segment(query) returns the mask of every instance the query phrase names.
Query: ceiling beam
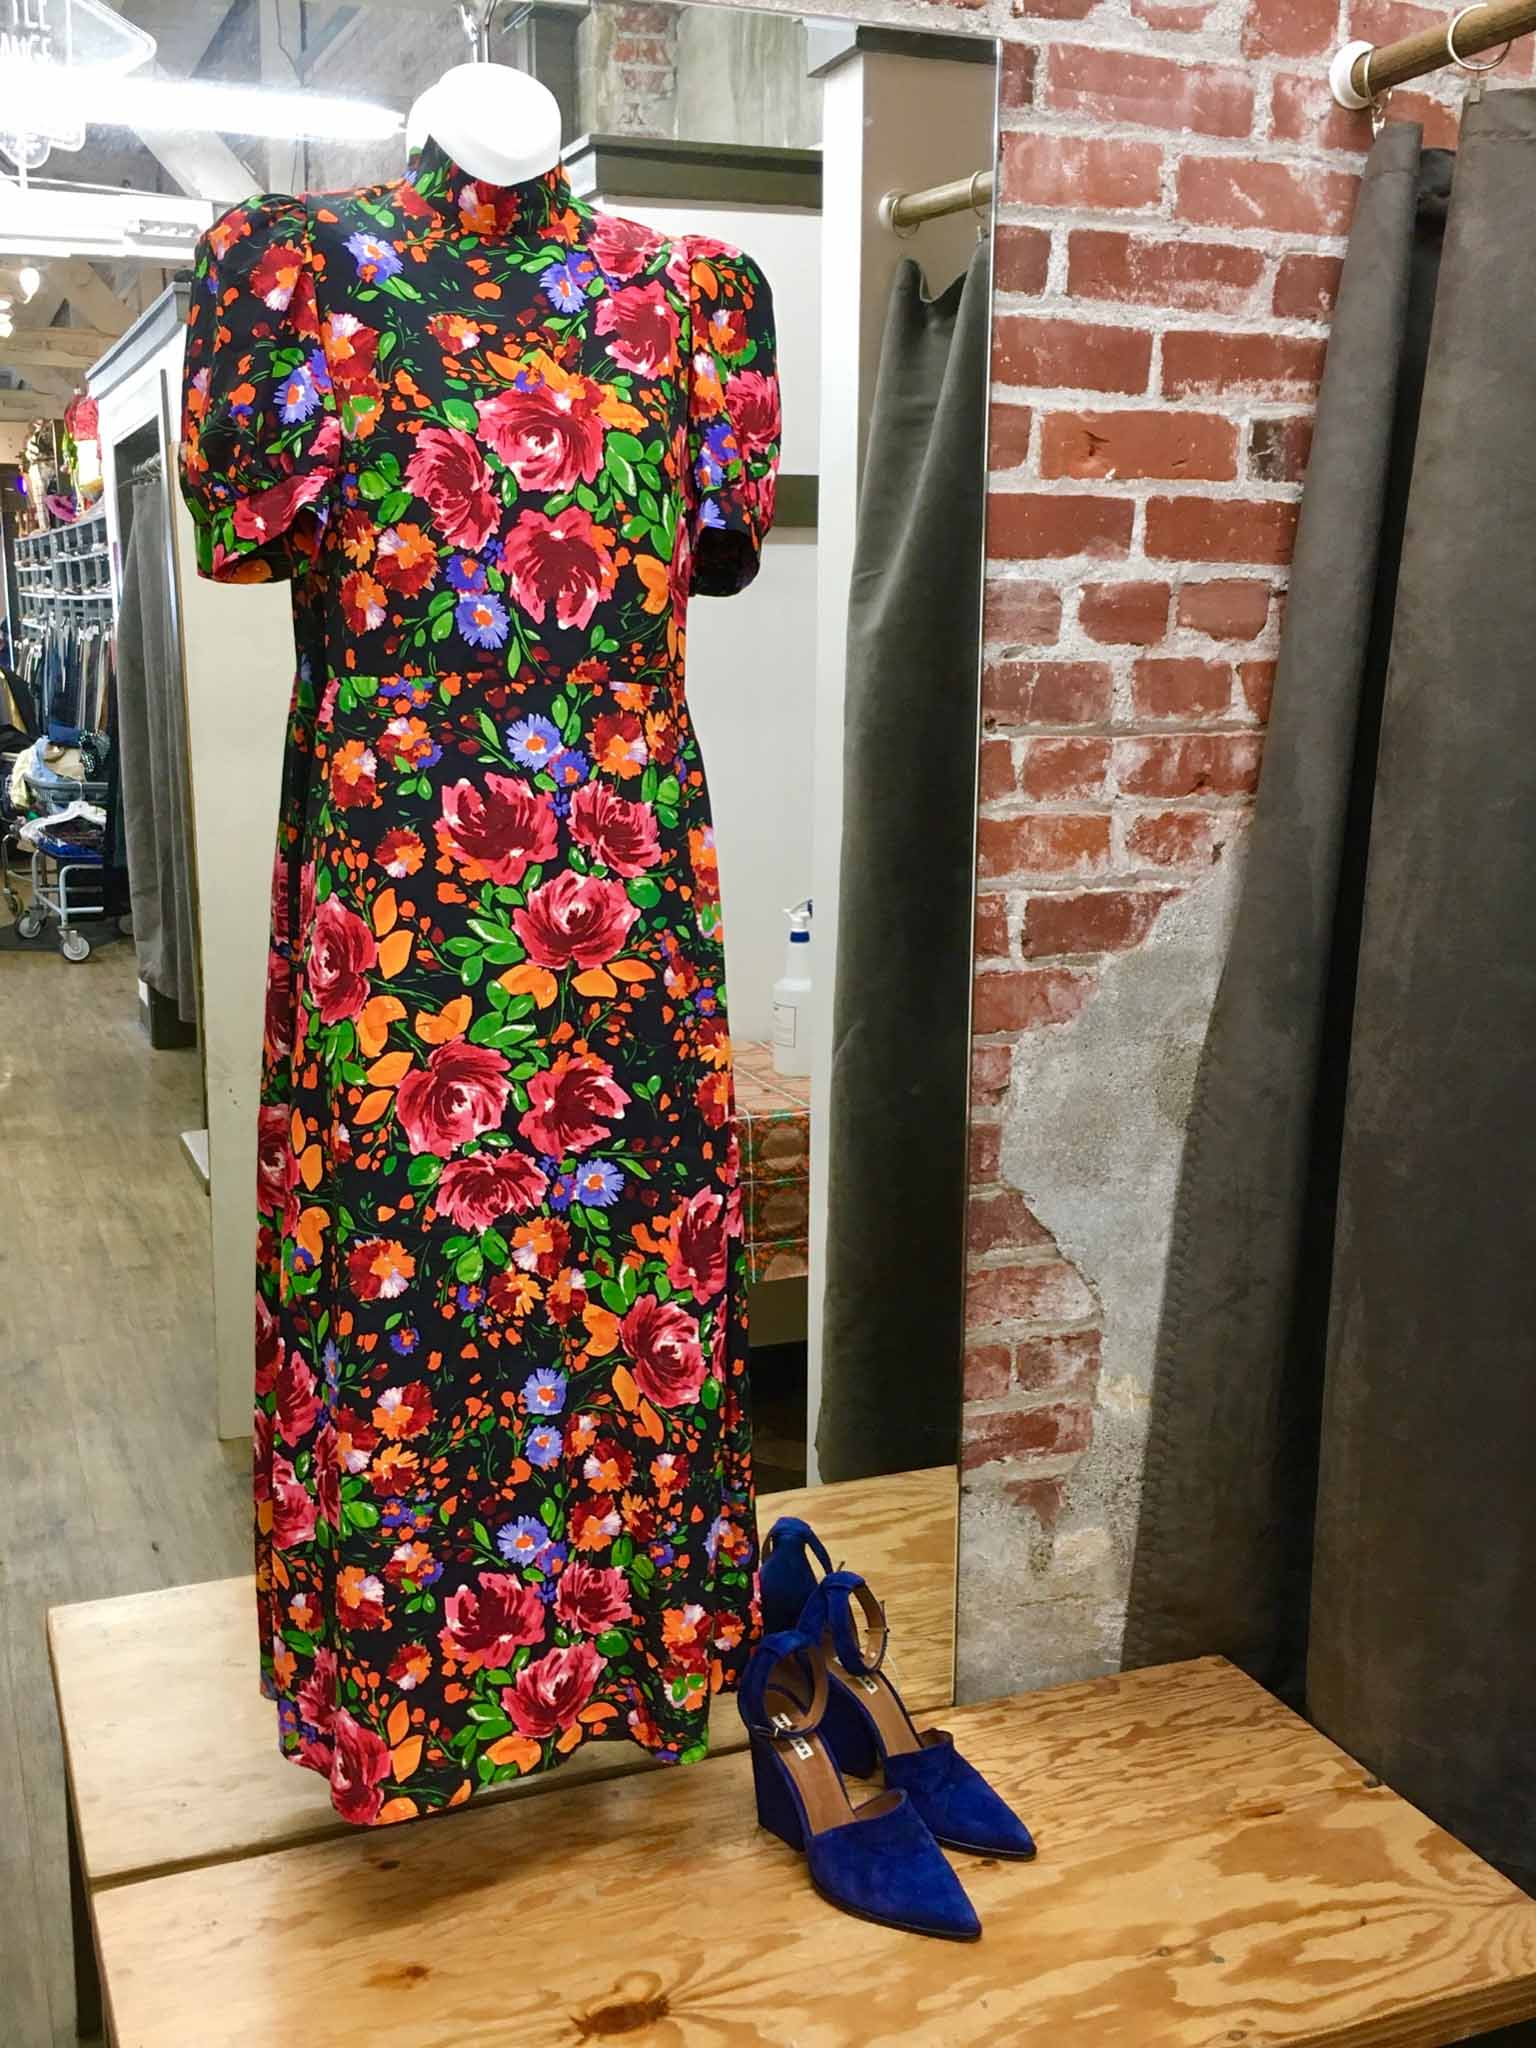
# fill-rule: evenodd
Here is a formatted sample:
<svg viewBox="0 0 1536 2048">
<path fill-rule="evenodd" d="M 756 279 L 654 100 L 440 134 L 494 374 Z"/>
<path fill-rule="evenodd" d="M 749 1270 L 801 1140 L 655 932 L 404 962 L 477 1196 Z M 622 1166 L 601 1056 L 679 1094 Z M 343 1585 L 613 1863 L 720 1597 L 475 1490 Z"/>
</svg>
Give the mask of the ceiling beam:
<svg viewBox="0 0 1536 2048">
<path fill-rule="evenodd" d="M 0 342 L 0 366 L 32 365 L 44 368 L 88 368 L 115 342 L 119 333 L 90 327 L 18 325 L 12 335 Z"/>
</svg>

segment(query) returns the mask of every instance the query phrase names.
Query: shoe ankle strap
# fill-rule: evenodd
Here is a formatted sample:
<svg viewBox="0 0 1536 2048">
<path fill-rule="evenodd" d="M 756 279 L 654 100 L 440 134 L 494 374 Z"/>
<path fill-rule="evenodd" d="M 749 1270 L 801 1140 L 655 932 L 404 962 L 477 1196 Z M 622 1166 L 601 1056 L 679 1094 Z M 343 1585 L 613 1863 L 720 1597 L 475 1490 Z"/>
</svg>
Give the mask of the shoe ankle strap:
<svg viewBox="0 0 1536 2048">
<path fill-rule="evenodd" d="M 815 1639 L 798 1631 L 785 1631 L 763 1638 L 746 1667 L 737 1692 L 740 1716 L 750 1732 L 775 1737 L 793 1734 L 810 1735 L 821 1725 L 828 1697 L 828 1680 L 825 1660 Z"/>
<path fill-rule="evenodd" d="M 841 1570 L 828 1573 L 817 1585 L 801 1615 L 800 1629 L 818 1641 L 825 1635 L 830 1635 L 839 1662 L 849 1671 L 872 1676 L 885 1662 L 889 1634 L 884 1608 L 859 1574 Z M 857 1604 L 865 1624 L 862 1636 L 852 1614 Z"/>
</svg>

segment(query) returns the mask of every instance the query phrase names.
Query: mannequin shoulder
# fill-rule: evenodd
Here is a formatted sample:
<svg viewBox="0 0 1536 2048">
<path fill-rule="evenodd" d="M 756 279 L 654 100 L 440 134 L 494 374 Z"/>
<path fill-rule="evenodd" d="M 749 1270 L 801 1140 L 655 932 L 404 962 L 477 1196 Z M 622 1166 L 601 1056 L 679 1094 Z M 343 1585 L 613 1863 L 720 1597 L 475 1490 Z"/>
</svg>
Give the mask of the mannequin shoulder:
<svg viewBox="0 0 1536 2048">
<path fill-rule="evenodd" d="M 269 251 L 283 246 L 301 253 L 310 238 L 308 207 L 303 199 L 290 194 L 265 193 L 253 196 L 230 207 L 205 230 L 198 244 L 197 267 L 200 272 L 212 266 L 224 271 L 243 271 L 253 266 Z"/>
</svg>

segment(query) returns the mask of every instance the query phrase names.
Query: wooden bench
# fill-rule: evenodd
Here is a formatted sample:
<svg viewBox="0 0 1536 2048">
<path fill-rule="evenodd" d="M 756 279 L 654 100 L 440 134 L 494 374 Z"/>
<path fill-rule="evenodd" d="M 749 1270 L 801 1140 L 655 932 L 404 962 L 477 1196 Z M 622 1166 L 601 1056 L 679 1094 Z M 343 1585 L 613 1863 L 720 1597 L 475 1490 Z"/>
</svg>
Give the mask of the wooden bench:
<svg viewBox="0 0 1536 2048">
<path fill-rule="evenodd" d="M 619 2039 L 638 2048 L 859 2048 L 897 2041 L 946 2048 L 1202 2048 L 1330 2043 L 1339 2048 L 1436 2048 L 1536 2013 L 1536 1905 L 1229 1665 L 1211 1658 L 950 1713 L 961 1745 L 1038 1828 L 1041 1857 L 1029 1866 L 956 1858 L 986 1928 L 975 1948 L 924 1941 L 844 1917 L 815 1897 L 799 1858 L 753 1825 L 749 1761 L 738 1753 L 700 1769 L 590 1783 L 410 1827 L 319 1843 L 110 1888 L 95 1895 L 97 1935 L 118 2048 L 259 2048 L 315 2030 L 333 2048 L 554 2048 Z"/>
<path fill-rule="evenodd" d="M 82 2032 L 95 2031 L 99 2007 L 91 1940 L 91 1898 L 106 1887 L 354 1834 L 333 1810 L 324 1781 L 278 1755 L 274 1709 L 257 1690 L 253 1582 L 244 1577 L 56 1608 L 48 1616 L 49 1648 L 65 1758 L 78 2009 Z M 904 1688 L 919 1709 L 941 1707 L 953 1697 L 956 1475 L 945 1468 L 761 1497 L 758 1506 L 764 1532 L 780 1512 L 811 1519 L 836 1557 L 863 1571 L 886 1600 L 901 1635 L 895 1652 Z M 598 1778 L 660 1769 L 631 1744 L 611 1742 L 582 1749 L 563 1769 L 480 1795 L 521 1799 Z M 721 1699 L 711 1714 L 711 1744 L 718 1753 L 741 1748 L 744 1738 L 733 1700 Z"/>
<path fill-rule="evenodd" d="M 713 1719 L 719 1755 L 697 1770 L 653 1770 L 623 1744 L 581 1753 L 565 1768 L 437 1822 L 357 1832 L 335 1819 L 322 1783 L 276 1756 L 270 1709 L 253 1687 L 250 1582 L 238 1580 L 56 1610 L 49 1622 L 75 1836 L 82 2020 L 91 2023 L 95 1943 L 116 2048 L 260 2048 L 319 2024 L 330 2048 L 566 2048 L 618 2038 L 642 2048 L 864 2048 L 872 2042 L 1052 2048 L 1294 2048 L 1439 2048 L 1536 2014 L 1536 1905 L 1231 1667 L 1214 1658 L 943 1714 L 943 1721 L 1037 1828 L 1042 1855 L 1029 1867 L 957 1859 L 987 1928 L 975 1949 L 925 1942 L 847 1919 L 815 1898 L 799 1859 L 753 1825 L 750 1771 L 730 1702 Z M 838 1558 L 862 1566 L 888 1597 L 907 1697 L 928 1715 L 950 1697 L 955 1480 L 948 1470 L 764 1500 L 761 1513 L 808 1510 Z"/>
</svg>

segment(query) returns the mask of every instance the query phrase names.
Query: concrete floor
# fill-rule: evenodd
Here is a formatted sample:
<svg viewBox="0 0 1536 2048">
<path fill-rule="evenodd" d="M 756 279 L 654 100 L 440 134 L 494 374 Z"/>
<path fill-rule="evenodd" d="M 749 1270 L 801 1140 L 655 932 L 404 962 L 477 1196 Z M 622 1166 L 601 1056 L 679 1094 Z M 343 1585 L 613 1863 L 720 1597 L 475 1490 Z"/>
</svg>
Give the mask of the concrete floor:
<svg viewBox="0 0 1536 2048">
<path fill-rule="evenodd" d="M 64 2048 L 75 2042 L 60 1748 L 45 1648 L 44 1615 L 51 1605 L 227 1576 L 248 1568 L 248 1453 L 244 1445 L 220 1446 L 215 1438 L 207 1200 L 181 1150 L 178 1133 L 201 1122 L 199 1060 L 194 1052 L 152 1052 L 137 1023 L 133 947 L 117 943 L 75 967 L 52 952 L 0 952 L 0 2043 L 5 2048 Z"/>
</svg>

